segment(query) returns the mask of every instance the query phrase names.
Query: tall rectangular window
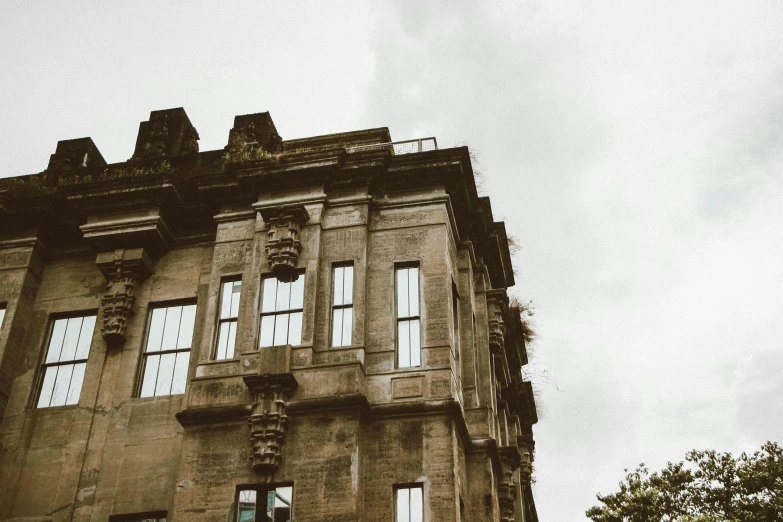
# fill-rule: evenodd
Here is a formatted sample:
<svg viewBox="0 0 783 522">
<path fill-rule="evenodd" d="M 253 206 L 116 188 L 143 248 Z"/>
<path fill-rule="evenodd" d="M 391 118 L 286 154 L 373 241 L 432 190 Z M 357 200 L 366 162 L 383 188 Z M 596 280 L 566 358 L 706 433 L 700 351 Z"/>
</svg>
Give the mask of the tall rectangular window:
<svg viewBox="0 0 783 522">
<path fill-rule="evenodd" d="M 333 275 L 333 296 L 332 319 L 332 347 L 350 346 L 352 342 L 353 314 L 352 300 L 353 290 L 353 265 L 334 266 Z"/>
<path fill-rule="evenodd" d="M 54 320 L 49 338 L 46 357 L 42 369 L 42 383 L 36 406 L 40 408 L 77 404 L 79 399 L 96 319 L 95 315 L 83 316 L 58 319 Z"/>
<path fill-rule="evenodd" d="M 259 340 L 259 347 L 279 346 L 288 344 L 293 345 L 301 344 L 303 308 L 304 282 L 305 276 L 301 274 L 294 274 L 291 278 L 284 280 L 273 277 L 267 277 L 263 279 L 260 335 Z"/>
<path fill-rule="evenodd" d="M 395 522 L 423 522 L 423 490 L 421 485 L 409 485 L 407 486 L 399 486 L 395 488 Z"/>
<path fill-rule="evenodd" d="M 397 267 L 396 272 L 397 327 L 397 360 L 399 368 L 421 366 L 420 318 L 419 301 L 419 267 L 415 266 Z"/>
<path fill-rule="evenodd" d="M 139 396 L 143 397 L 182 394 L 185 390 L 195 320 L 196 304 L 155 308 L 151 312 L 146 345 L 143 357 L 143 375 Z"/>
<path fill-rule="evenodd" d="M 0 328 L 2 328 L 5 314 L 6 310 L 6 305 L 2 304 L 4 305 L 0 305 Z"/>
<path fill-rule="evenodd" d="M 218 323 L 218 328 L 217 343 L 215 355 L 216 360 L 230 359 L 234 357 L 237 321 L 241 288 L 241 280 L 228 280 L 221 283 L 220 304 L 220 309 Z"/>
<path fill-rule="evenodd" d="M 237 497 L 237 522 L 292 522 L 292 510 L 293 490 L 292 486 L 264 486 L 255 486 L 239 489 Z"/>
</svg>

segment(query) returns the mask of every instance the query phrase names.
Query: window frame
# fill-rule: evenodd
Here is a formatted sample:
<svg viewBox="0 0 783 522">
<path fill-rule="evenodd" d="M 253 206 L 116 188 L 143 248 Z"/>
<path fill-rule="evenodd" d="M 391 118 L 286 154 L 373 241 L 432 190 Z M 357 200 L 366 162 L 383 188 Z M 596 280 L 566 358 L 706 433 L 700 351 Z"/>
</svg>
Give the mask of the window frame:
<svg viewBox="0 0 783 522">
<path fill-rule="evenodd" d="M 426 503 L 424 486 L 424 482 L 412 482 L 408 483 L 393 484 L 393 522 L 410 522 L 411 517 L 410 508 L 410 491 L 414 489 L 420 490 L 421 494 L 421 522 L 425 522 L 425 507 Z M 407 521 L 399 519 L 398 506 L 398 494 L 400 490 L 406 490 L 409 492 L 408 509 L 408 519 Z"/>
<path fill-rule="evenodd" d="M 156 521 L 167 521 L 168 517 L 167 511 L 159 510 L 161 511 L 154 511 L 125 514 L 117 514 L 109 516 L 109 522 L 136 522 L 153 520 Z"/>
<path fill-rule="evenodd" d="M 39 360 L 37 367 L 37 376 L 29 404 L 30 408 L 40 410 L 55 408 L 72 407 L 77 407 L 81 396 L 81 391 L 84 385 L 84 375 L 82 378 L 82 382 L 79 392 L 79 398 L 75 403 L 67 404 L 67 396 L 70 389 L 66 391 L 66 403 L 61 405 L 50 406 L 38 406 L 42 392 L 47 368 L 59 366 L 71 365 L 75 367 L 78 364 L 84 363 L 86 372 L 86 366 L 92 346 L 92 342 L 95 334 L 95 328 L 98 324 L 97 319 L 98 310 L 94 309 L 72 311 L 61 313 L 54 313 L 49 316 L 46 332 L 43 342 L 43 346 L 40 351 Z M 46 363 L 52 337 L 54 330 L 55 322 L 59 320 L 66 320 L 76 318 L 82 318 L 82 320 L 88 317 L 95 317 L 95 322 L 89 344 L 87 348 L 87 353 L 85 359 L 75 359 L 68 361 L 59 361 L 52 363 Z"/>
<path fill-rule="evenodd" d="M 355 323 L 354 306 L 354 301 L 353 301 L 355 285 L 355 273 L 353 261 L 343 261 L 332 264 L 331 290 L 330 299 L 330 306 L 331 310 L 329 328 L 329 339 L 330 347 L 335 348 L 343 348 L 353 346 L 353 342 L 354 338 L 353 333 Z M 336 310 L 351 309 L 351 323 L 349 333 L 351 341 L 347 344 L 334 344 L 335 325 L 334 324 Z M 336 277 L 336 271 L 340 268 L 351 268 L 351 286 L 350 303 L 345 304 L 345 272 L 343 272 L 343 304 L 339 305 L 335 304 L 336 287 L 335 285 Z M 342 332 L 346 331 L 343 328 Z"/>
<path fill-rule="evenodd" d="M 295 521 L 294 497 L 295 493 L 294 482 L 274 482 L 270 483 L 237 485 L 235 490 L 234 501 L 234 512 L 232 518 L 234 522 L 238 522 L 239 518 L 239 492 L 252 490 L 256 492 L 255 520 L 259 518 L 259 513 L 265 512 L 267 508 L 266 500 L 266 496 L 270 491 L 288 487 L 291 487 L 290 518 L 291 522 Z"/>
<path fill-rule="evenodd" d="M 228 275 L 221 278 L 219 287 L 214 340 L 212 344 L 211 360 L 216 361 L 232 360 L 237 358 L 236 347 L 236 339 L 238 327 L 239 307 L 241 303 L 243 280 L 242 274 Z M 239 302 L 237 306 L 237 315 L 233 317 L 222 318 L 223 296 L 223 289 L 225 284 L 230 283 L 235 283 L 240 282 L 240 289 L 238 298 Z M 219 345 L 220 341 L 221 326 L 225 323 L 231 323 L 235 323 L 234 330 L 234 350 L 231 357 L 218 358 Z"/>
<path fill-rule="evenodd" d="M 405 262 L 396 262 L 394 265 L 393 285 L 394 297 L 394 309 L 395 365 L 395 369 L 422 368 L 422 307 L 421 303 L 422 289 L 421 266 L 419 261 L 407 261 Z M 413 268 L 417 269 L 417 314 L 400 317 L 399 312 L 399 271 L 412 269 Z M 400 322 L 407 322 L 412 323 L 418 321 L 419 334 L 418 347 L 418 364 L 405 366 L 401 366 L 400 335 Z M 409 363 L 413 352 L 409 345 Z"/>
<path fill-rule="evenodd" d="M 148 304 L 147 309 L 148 310 L 144 332 L 143 341 L 139 355 L 140 360 L 137 366 L 137 375 L 134 389 L 133 398 L 140 399 L 153 399 L 161 397 L 170 397 L 176 395 L 183 395 L 185 391 L 181 393 L 141 396 L 143 387 L 147 361 L 150 355 L 162 356 L 171 353 L 175 353 L 190 352 L 186 369 L 185 383 L 185 387 L 187 387 L 192 359 L 198 309 L 197 299 L 187 298 L 167 301 L 156 302 Z M 194 322 L 193 331 L 191 335 L 191 346 L 187 349 L 163 350 L 152 352 L 147 352 L 152 323 L 152 318 L 154 311 L 158 309 L 191 306 L 195 306 L 194 313 Z M 176 371 L 176 358 L 175 361 L 175 367 L 173 371 Z M 174 378 L 172 374 L 172 386 Z M 165 329 L 165 318 L 164 320 L 164 331 Z M 181 316 L 180 318 L 180 328 L 181 326 Z"/>
<path fill-rule="evenodd" d="M 261 282 L 259 296 L 260 300 L 258 308 L 258 313 L 259 321 L 257 331 L 257 340 L 255 344 L 257 350 L 289 345 L 298 346 L 302 344 L 302 335 L 304 331 L 304 323 L 305 317 L 304 310 L 306 275 L 306 271 L 302 270 L 296 270 L 286 277 L 290 280 L 284 280 L 272 273 L 266 273 L 261 275 Z M 264 291 L 265 281 L 269 279 L 276 279 L 278 283 L 288 283 L 293 284 L 298 278 L 303 278 L 302 283 L 302 306 L 299 308 L 291 308 L 283 310 L 277 310 L 270 312 L 263 312 L 264 300 Z M 264 317 L 275 317 L 279 315 L 289 315 L 289 322 L 287 328 L 285 344 L 274 344 L 275 330 L 273 324 L 272 339 L 273 344 L 261 346 L 263 322 Z M 290 342 L 290 319 L 292 314 L 301 313 L 301 318 L 300 338 L 298 343 L 294 344 Z M 290 305 L 290 293 L 289 295 L 289 307 Z"/>
</svg>

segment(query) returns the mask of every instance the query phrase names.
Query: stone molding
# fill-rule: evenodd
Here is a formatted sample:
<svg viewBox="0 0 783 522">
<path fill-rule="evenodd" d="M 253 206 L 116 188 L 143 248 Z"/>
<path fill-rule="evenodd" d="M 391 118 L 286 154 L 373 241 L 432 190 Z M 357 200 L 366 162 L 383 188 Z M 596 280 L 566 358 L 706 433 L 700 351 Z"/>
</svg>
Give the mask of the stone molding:
<svg viewBox="0 0 783 522">
<path fill-rule="evenodd" d="M 258 210 L 268 229 L 265 249 L 269 266 L 273 273 L 277 276 L 287 276 L 296 268 L 302 248 L 300 237 L 301 229 L 310 217 L 303 204 L 291 204 L 264 208 Z"/>
<path fill-rule="evenodd" d="M 278 469 L 282 459 L 281 450 L 285 440 L 285 433 L 289 419 L 286 413 L 286 406 L 298 384 L 292 373 L 271 374 L 247 375 L 242 378 L 254 397 L 253 409 L 248 421 L 250 426 L 252 450 L 252 466 L 259 475 L 271 477 Z"/>
<path fill-rule="evenodd" d="M 521 456 L 516 446 L 505 446 L 498 449 L 502 472 L 502 477 L 498 485 L 499 494 L 500 518 L 501 522 L 515 522 L 515 517 L 514 513 L 517 496 L 517 488 L 514 479 L 514 473 L 520 468 L 521 462 Z"/>
<path fill-rule="evenodd" d="M 103 314 L 102 335 L 108 345 L 122 347 L 127 339 L 128 322 L 132 316 L 136 300 L 136 291 L 141 282 L 152 273 L 152 262 L 143 248 L 123 249 L 98 254 L 96 264 L 106 279 L 106 291 L 101 298 L 101 306 Z"/>
</svg>

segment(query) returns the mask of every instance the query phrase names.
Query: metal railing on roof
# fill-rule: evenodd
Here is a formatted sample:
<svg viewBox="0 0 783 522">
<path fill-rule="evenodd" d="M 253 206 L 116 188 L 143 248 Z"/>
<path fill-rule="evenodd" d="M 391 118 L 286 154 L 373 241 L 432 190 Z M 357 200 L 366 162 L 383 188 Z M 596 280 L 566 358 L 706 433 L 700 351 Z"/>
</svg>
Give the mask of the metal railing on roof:
<svg viewBox="0 0 783 522">
<path fill-rule="evenodd" d="M 425 138 L 403 141 L 364 145 L 350 146 L 344 147 L 348 153 L 351 153 L 363 151 L 387 149 L 396 155 L 408 154 L 436 150 L 438 149 L 435 137 Z"/>
</svg>

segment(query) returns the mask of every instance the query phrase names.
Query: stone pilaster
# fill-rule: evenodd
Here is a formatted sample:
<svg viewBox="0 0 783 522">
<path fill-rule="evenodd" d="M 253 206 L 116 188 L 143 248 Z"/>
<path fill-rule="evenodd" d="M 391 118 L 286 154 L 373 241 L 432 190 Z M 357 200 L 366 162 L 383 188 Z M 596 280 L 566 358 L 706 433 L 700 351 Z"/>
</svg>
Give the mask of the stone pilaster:
<svg viewBox="0 0 783 522">
<path fill-rule="evenodd" d="M 123 346 L 127 338 L 128 323 L 133 314 L 138 286 L 152 273 L 152 263 L 143 248 L 123 249 L 97 254 L 96 263 L 106 279 L 106 291 L 101 299 L 101 306 L 103 314 L 102 335 L 109 346 Z"/>
<path fill-rule="evenodd" d="M 284 276 L 291 273 L 296 266 L 302 249 L 300 238 L 301 227 L 309 220 L 309 215 L 303 204 L 296 205 L 282 205 L 260 209 L 259 211 L 268 229 L 265 249 L 269 266 L 274 273 L 279 276 Z"/>
<path fill-rule="evenodd" d="M 285 433 L 288 422 L 286 407 L 288 401 L 298 385 L 297 381 L 291 373 L 250 375 L 243 378 L 254 397 L 253 411 L 248 420 L 250 426 L 253 455 L 252 460 L 252 466 L 259 475 L 272 476 L 277 470 L 282 460 L 281 449 L 285 441 Z"/>
</svg>

